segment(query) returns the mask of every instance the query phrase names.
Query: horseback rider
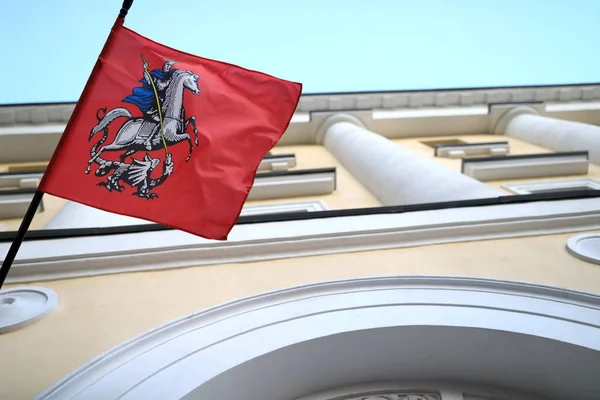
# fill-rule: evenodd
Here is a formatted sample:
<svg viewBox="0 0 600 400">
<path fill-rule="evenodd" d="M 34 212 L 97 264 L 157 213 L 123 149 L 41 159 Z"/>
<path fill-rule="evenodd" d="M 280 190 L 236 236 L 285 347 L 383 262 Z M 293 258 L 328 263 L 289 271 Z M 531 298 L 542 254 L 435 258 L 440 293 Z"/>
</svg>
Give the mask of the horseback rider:
<svg viewBox="0 0 600 400">
<path fill-rule="evenodd" d="M 133 88 L 132 95 L 128 96 L 122 101 L 136 105 L 143 114 L 143 118 L 156 123 L 160 122 L 154 89 L 148 78 L 150 76 L 153 82 L 158 96 L 159 103 L 161 107 L 164 100 L 166 89 L 170 83 L 172 76 L 176 69 L 172 70 L 170 69 L 176 62 L 168 60 L 164 62 L 162 69 L 155 69 L 147 73 L 148 69 L 148 64 L 144 59 L 144 76 L 140 81 L 144 86 Z M 144 142 L 146 149 L 151 150 L 152 146 L 151 143 L 155 133 L 153 129 L 149 136 Z"/>
</svg>

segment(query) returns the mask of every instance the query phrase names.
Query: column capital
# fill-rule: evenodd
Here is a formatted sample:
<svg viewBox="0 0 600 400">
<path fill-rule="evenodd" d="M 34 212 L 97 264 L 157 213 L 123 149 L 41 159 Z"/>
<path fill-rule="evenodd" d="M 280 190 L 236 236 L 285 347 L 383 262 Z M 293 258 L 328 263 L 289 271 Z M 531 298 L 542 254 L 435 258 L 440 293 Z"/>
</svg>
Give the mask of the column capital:
<svg viewBox="0 0 600 400">
<path fill-rule="evenodd" d="M 316 132 L 315 140 L 317 144 L 323 144 L 324 138 L 326 134 L 330 127 L 337 123 L 343 122 L 347 122 L 362 128 L 368 129 L 364 122 L 358 118 L 352 115 L 345 113 L 337 113 L 330 116 L 324 120 L 318 128 Z"/>
<path fill-rule="evenodd" d="M 524 114 L 531 115 L 540 116 L 539 112 L 533 108 L 524 106 L 520 106 L 509 109 L 500 116 L 494 125 L 492 133 L 497 134 L 504 134 L 506 130 L 508 124 L 515 116 Z"/>
</svg>

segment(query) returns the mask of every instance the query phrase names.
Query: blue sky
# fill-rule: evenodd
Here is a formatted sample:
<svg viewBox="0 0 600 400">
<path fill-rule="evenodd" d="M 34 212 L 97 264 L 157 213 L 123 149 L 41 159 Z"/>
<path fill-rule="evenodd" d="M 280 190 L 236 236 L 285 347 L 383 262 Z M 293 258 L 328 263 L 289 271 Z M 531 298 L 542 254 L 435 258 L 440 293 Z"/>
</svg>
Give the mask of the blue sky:
<svg viewBox="0 0 600 400">
<path fill-rule="evenodd" d="M 300 1 L 268 0 L 135 0 L 126 21 L 126 26 L 154 40 L 181 50 L 263 71 L 279 77 L 302 82 L 306 93 L 559 84 L 600 82 L 600 0 L 304 0 Z M 0 103 L 72 101 L 78 99 L 123 0 L 30 0 L 26 1 L 4 1 L 0 13 L 0 33 L 1 75 Z"/>
</svg>

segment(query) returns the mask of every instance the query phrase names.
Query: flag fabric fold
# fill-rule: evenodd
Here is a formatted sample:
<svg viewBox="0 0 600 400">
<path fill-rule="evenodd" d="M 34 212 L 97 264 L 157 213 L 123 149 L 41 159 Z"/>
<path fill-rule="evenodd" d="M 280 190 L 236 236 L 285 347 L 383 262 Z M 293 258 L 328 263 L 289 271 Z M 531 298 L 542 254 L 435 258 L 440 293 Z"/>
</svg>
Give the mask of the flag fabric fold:
<svg viewBox="0 0 600 400">
<path fill-rule="evenodd" d="M 173 49 L 146 38 L 123 26 L 119 17 L 112 30 L 50 162 L 39 188 L 43 192 L 110 212 L 148 220 L 210 239 L 225 240 L 238 218 L 252 186 L 258 166 L 263 158 L 277 143 L 287 128 L 299 101 L 302 85 L 226 63 L 200 57 Z"/>
</svg>

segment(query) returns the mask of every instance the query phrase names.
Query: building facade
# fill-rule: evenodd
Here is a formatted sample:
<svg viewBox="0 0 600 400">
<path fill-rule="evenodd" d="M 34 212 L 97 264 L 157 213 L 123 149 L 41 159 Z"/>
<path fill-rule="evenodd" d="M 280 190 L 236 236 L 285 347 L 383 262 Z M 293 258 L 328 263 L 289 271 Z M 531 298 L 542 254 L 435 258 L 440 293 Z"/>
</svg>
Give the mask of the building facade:
<svg viewBox="0 0 600 400">
<path fill-rule="evenodd" d="M 0 362 L 3 372 L 2 399 L 83 399 L 412 400 L 597 399 L 600 394 L 600 176 L 600 85 L 557 86 L 303 95 L 287 133 L 261 164 L 241 217 L 226 242 L 211 241 L 134 218 L 115 215 L 46 195 L 0 295 Z M 0 105 L 0 255 L 5 255 L 75 104 Z"/>
</svg>

